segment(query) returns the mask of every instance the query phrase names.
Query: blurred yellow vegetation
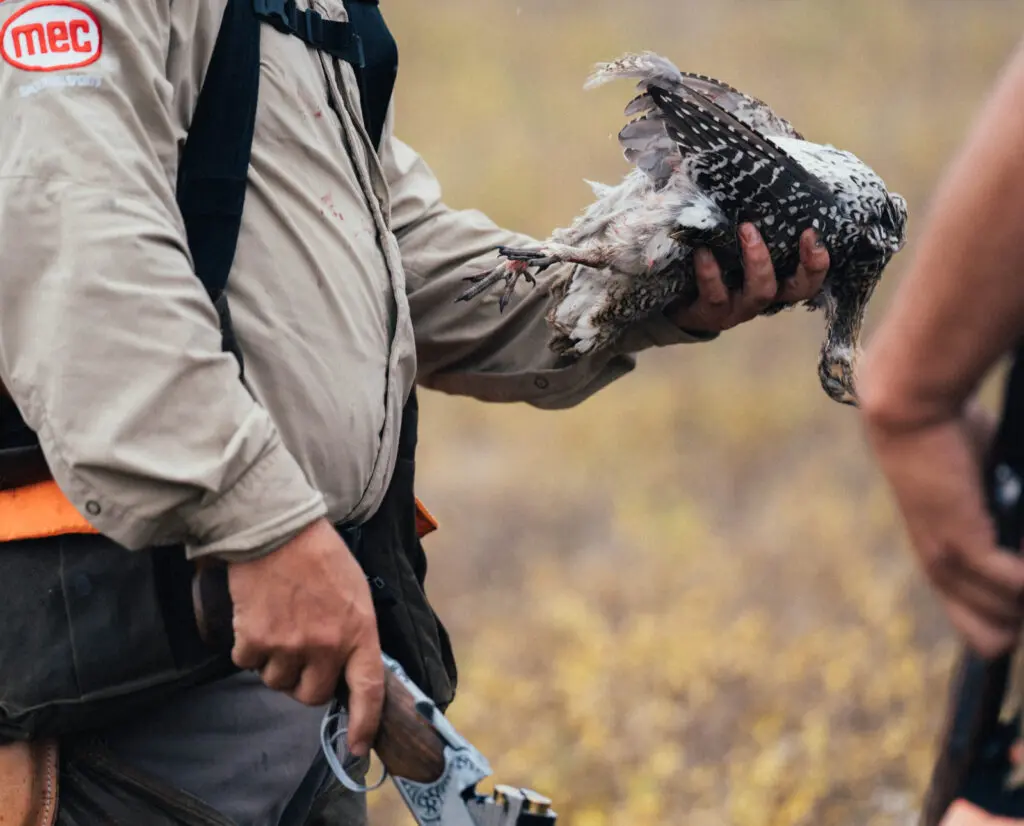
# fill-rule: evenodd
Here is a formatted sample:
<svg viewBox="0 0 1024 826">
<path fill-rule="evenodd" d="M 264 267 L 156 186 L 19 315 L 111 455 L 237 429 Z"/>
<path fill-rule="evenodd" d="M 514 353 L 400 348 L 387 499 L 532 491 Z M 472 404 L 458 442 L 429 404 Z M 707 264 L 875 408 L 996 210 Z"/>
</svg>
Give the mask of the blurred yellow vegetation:
<svg viewBox="0 0 1024 826">
<path fill-rule="evenodd" d="M 423 393 L 420 493 L 441 520 L 442 530 L 428 540 L 430 594 L 452 633 L 461 669 L 459 697 L 450 712 L 455 725 L 489 757 L 499 782 L 528 785 L 553 796 L 564 826 L 791 826 L 795 824 L 911 824 L 931 767 L 955 640 L 912 562 L 892 503 L 865 450 L 855 412 L 830 402 L 819 388 L 814 367 L 823 327 L 820 316 L 798 311 L 744 325 L 712 343 L 644 354 L 634 373 L 571 412 L 489 404 Z M 626 84 L 586 93 L 580 87 L 593 62 L 651 48 L 672 58 L 681 68 L 717 76 L 768 101 L 813 139 L 850 148 L 910 200 L 911 248 L 889 270 L 869 312 L 869 328 L 878 319 L 910 253 L 938 176 L 1024 27 L 1024 5 L 1009 0 L 390 0 L 384 7 L 403 50 L 398 90 L 398 134 L 422 152 L 442 181 L 452 206 L 480 208 L 505 225 L 541 236 L 568 222 L 590 197 L 582 178 L 614 181 L 627 170 L 614 139 L 630 89 Z M 371 801 L 377 826 L 410 823 L 393 790 Z"/>
</svg>

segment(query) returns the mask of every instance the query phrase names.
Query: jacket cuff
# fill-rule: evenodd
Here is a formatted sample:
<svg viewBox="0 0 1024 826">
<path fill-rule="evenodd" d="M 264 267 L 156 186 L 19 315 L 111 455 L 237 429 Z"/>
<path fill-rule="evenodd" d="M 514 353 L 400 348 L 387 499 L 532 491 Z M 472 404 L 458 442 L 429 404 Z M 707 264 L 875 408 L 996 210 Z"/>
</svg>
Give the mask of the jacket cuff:
<svg viewBox="0 0 1024 826">
<path fill-rule="evenodd" d="M 240 477 L 235 485 L 212 502 L 206 503 L 188 519 L 190 539 L 186 544 L 186 552 L 189 559 L 211 556 L 226 562 L 240 562 L 260 558 L 278 549 L 327 512 L 324 497 L 309 485 L 299 465 L 280 441 L 275 440 L 264 454 Z"/>
<path fill-rule="evenodd" d="M 720 334 L 716 332 L 687 331 L 678 326 L 665 315 L 659 313 L 635 325 L 624 335 L 616 349 L 622 353 L 638 353 L 651 348 L 661 348 L 679 344 L 702 343 L 709 342 L 717 338 Z"/>
</svg>

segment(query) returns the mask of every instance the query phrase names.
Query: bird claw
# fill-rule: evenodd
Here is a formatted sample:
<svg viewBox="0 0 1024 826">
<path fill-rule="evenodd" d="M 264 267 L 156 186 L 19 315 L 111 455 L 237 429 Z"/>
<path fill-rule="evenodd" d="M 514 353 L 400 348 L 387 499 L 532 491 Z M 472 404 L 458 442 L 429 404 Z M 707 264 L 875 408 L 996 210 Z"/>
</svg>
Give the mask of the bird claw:
<svg viewBox="0 0 1024 826">
<path fill-rule="evenodd" d="M 560 259 L 542 250 L 534 249 L 518 249 L 503 246 L 499 248 L 499 254 L 512 262 L 523 262 L 535 269 L 534 275 L 540 274 L 554 264 L 558 263 Z M 524 270 L 523 275 L 531 284 L 535 282 L 529 272 Z"/>
<path fill-rule="evenodd" d="M 457 301 L 469 301 L 486 291 L 499 282 L 504 281 L 506 286 L 498 301 L 499 311 L 503 312 L 513 297 L 516 284 L 521 277 L 534 287 L 537 283 L 536 276 L 558 261 L 554 258 L 538 250 L 528 250 L 500 247 L 498 253 L 507 259 L 491 270 L 464 277 L 464 280 L 474 285 L 458 296 Z"/>
<path fill-rule="evenodd" d="M 492 270 L 464 277 L 463 280 L 474 285 L 458 296 L 457 301 L 469 301 L 488 290 L 500 281 L 504 281 L 506 286 L 499 300 L 499 310 L 504 311 L 512 296 L 517 282 L 521 276 L 532 284 L 536 283 L 535 278 L 526 270 L 528 264 L 518 261 L 504 261 Z"/>
</svg>

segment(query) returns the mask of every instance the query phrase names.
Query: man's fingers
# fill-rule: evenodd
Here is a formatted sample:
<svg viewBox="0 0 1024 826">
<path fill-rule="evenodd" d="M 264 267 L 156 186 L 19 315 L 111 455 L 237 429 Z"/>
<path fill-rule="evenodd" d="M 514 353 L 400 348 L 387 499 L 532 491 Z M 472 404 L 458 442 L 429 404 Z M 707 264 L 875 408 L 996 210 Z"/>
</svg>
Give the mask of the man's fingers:
<svg viewBox="0 0 1024 826">
<path fill-rule="evenodd" d="M 357 757 L 366 756 L 372 746 L 379 723 L 384 699 L 384 668 L 378 645 L 364 644 L 357 648 L 349 659 L 345 671 L 345 679 L 349 689 L 349 703 L 348 750 Z"/>
<path fill-rule="evenodd" d="M 802 234 L 800 244 L 800 266 L 806 274 L 808 294 L 799 296 L 799 300 L 803 300 L 813 297 L 821 288 L 830 266 L 830 259 L 828 251 L 818 233 L 812 229 L 808 229 Z"/>
<path fill-rule="evenodd" d="M 232 651 L 232 661 L 239 669 L 259 671 L 267 664 L 269 657 L 263 648 L 250 642 L 237 634 Z"/>
<path fill-rule="evenodd" d="M 795 274 L 784 281 L 777 294 L 776 301 L 787 303 L 797 303 L 814 297 L 820 292 L 830 263 L 828 253 L 815 230 L 809 229 L 802 234 L 800 244 L 800 263 Z"/>
<path fill-rule="evenodd" d="M 953 625 L 969 647 L 984 659 L 992 659 L 1010 651 L 1014 647 L 1018 635 L 1016 631 L 996 627 L 962 604 L 948 599 L 945 604 L 948 615 Z"/>
<path fill-rule="evenodd" d="M 1003 603 L 1018 616 L 1024 608 L 1024 559 L 992 544 L 990 537 L 980 536 L 963 544 L 945 543 L 930 543 L 926 549 L 916 542 L 926 573 L 944 593 L 954 594 L 968 583 L 987 592 L 993 600 Z"/>
<path fill-rule="evenodd" d="M 308 664 L 302 671 L 297 684 L 288 692 L 295 700 L 306 705 L 315 707 L 323 705 L 330 701 L 335 694 L 341 672 L 340 664 L 333 660 L 323 659 L 313 664 Z"/>
<path fill-rule="evenodd" d="M 727 311 L 729 304 L 729 294 L 723 280 L 720 268 L 713 254 L 706 248 L 698 248 L 694 254 L 694 268 L 701 302 L 712 310 Z"/>
<path fill-rule="evenodd" d="M 925 552 L 918 546 L 927 575 L 943 596 L 958 629 L 967 639 L 972 648 L 982 653 L 993 651 L 1018 636 L 1024 617 L 1024 561 L 991 545 L 991 540 L 980 536 L 974 544 L 931 546 Z"/>
<path fill-rule="evenodd" d="M 719 267 L 711 251 L 703 247 L 695 250 L 693 259 L 699 297 L 696 304 L 670 314 L 674 322 L 685 329 L 694 329 L 722 331 L 754 318 L 775 302 L 794 303 L 812 298 L 820 292 L 829 267 L 829 256 L 816 231 L 809 228 L 800 238 L 800 264 L 795 274 L 780 285 L 768 249 L 756 227 L 750 223 L 743 223 L 738 229 L 744 268 L 744 287 L 739 295 L 731 294 L 725 284 Z"/>
<path fill-rule="evenodd" d="M 984 581 L 962 570 L 958 576 L 950 578 L 941 588 L 945 595 L 961 604 L 994 628 L 1012 632 L 1019 628 L 1024 617 L 1019 602 L 1005 597 L 987 581 Z"/>
<path fill-rule="evenodd" d="M 744 287 L 736 309 L 737 321 L 745 321 L 754 317 L 764 310 L 775 299 L 778 289 L 775 273 L 768 249 L 753 223 L 743 223 L 739 229 L 744 265 Z"/>
<path fill-rule="evenodd" d="M 706 248 L 697 248 L 693 255 L 694 272 L 698 290 L 698 297 L 696 302 L 671 312 L 669 316 L 675 324 L 684 329 L 718 332 L 728 327 L 731 308 L 731 304 L 729 292 L 724 283 L 720 268 L 712 253 Z"/>
<path fill-rule="evenodd" d="M 1017 615 L 1021 615 L 1024 608 L 1024 559 L 999 548 L 992 548 L 964 555 L 962 559 L 965 576 L 970 576 L 975 583 L 984 587 L 1001 600 L 1015 609 Z"/>
<path fill-rule="evenodd" d="M 816 231 L 808 228 L 803 234 L 800 241 L 800 263 L 795 274 L 784 281 L 777 294 L 776 301 L 787 303 L 797 303 L 814 297 L 820 292 L 830 264 L 828 252 Z"/>
<path fill-rule="evenodd" d="M 295 688 L 299 683 L 303 670 L 303 661 L 301 656 L 295 654 L 277 653 L 272 656 L 264 667 L 259 671 L 260 677 L 266 686 L 277 691 L 288 692 Z"/>
</svg>

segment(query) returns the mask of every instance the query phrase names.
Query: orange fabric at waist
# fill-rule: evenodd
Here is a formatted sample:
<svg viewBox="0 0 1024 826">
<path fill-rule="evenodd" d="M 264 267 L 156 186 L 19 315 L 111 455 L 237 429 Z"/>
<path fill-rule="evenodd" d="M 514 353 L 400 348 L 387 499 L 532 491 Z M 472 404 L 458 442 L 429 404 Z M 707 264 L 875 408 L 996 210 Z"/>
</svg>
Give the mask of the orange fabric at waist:
<svg viewBox="0 0 1024 826">
<path fill-rule="evenodd" d="M 0 491 L 0 542 L 43 538 L 69 534 L 98 534 L 97 530 L 81 515 L 64 495 L 53 480 L 14 489 Z M 416 517 L 417 533 L 421 538 L 437 529 L 438 523 L 417 497 L 416 502 Z"/>
<path fill-rule="evenodd" d="M 68 534 L 94 534 L 98 533 L 74 507 L 52 480 L 10 490 L 0 491 L 0 542 L 42 538 Z"/>
<path fill-rule="evenodd" d="M 416 525 L 418 537 L 422 539 L 423 537 L 437 529 L 439 525 L 436 519 L 426 508 L 418 498 L 415 498 L 416 512 Z"/>
</svg>

